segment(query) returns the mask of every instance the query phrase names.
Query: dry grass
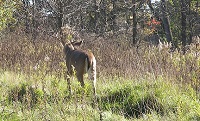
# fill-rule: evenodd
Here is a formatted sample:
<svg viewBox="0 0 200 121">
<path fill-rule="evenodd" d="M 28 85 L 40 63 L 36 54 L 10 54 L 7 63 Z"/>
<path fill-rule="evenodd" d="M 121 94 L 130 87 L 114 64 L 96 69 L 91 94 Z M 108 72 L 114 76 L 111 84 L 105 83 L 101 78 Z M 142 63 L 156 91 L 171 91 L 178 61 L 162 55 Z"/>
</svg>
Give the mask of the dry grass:
<svg viewBox="0 0 200 121">
<path fill-rule="evenodd" d="M 151 46 L 145 43 L 140 44 L 138 48 L 130 47 L 129 42 L 118 38 L 108 38 L 110 39 L 92 37 L 88 35 L 81 36 L 84 40 L 83 49 L 88 49 L 92 51 L 96 57 L 97 61 L 97 69 L 98 77 L 107 76 L 111 75 L 120 77 L 121 76 L 127 78 L 139 78 L 150 74 L 154 76 L 154 78 L 161 76 L 167 77 L 170 80 L 183 84 L 185 83 L 190 84 L 198 90 L 200 86 L 199 78 L 200 80 L 200 48 L 195 46 L 191 46 L 190 51 L 184 55 L 180 52 L 176 51 L 170 53 L 170 49 L 166 47 L 161 49 L 155 46 Z M 63 75 L 65 71 L 65 64 L 63 56 L 62 48 L 59 42 L 56 38 L 50 37 L 40 37 L 34 42 L 26 36 L 20 33 L 13 33 L 1 39 L 0 48 L 0 68 L 4 70 L 8 70 L 16 72 L 35 73 L 39 71 L 44 74 L 54 74 L 59 77 Z"/>
<path fill-rule="evenodd" d="M 101 116 L 105 120 L 132 120 L 136 119 L 143 120 L 177 120 L 182 119 L 187 120 L 191 119 L 198 120 L 200 116 L 199 112 L 200 108 L 199 101 L 200 81 L 200 48 L 195 45 L 191 45 L 190 50 L 184 55 L 179 51 L 170 52 L 169 47 L 165 45 L 161 48 L 156 46 L 150 45 L 144 42 L 137 47 L 131 47 L 129 42 L 118 37 L 106 38 L 97 38 L 87 35 L 83 35 L 84 43 L 81 49 L 90 49 L 94 54 L 97 61 L 97 71 L 98 75 L 97 84 L 97 91 L 99 102 L 100 110 L 92 109 L 92 100 L 91 85 L 86 82 L 86 86 L 83 90 L 77 80 L 72 82 L 72 86 L 73 94 L 72 98 L 68 98 L 67 82 L 63 79 L 66 69 L 62 48 L 58 40 L 52 37 L 40 37 L 33 42 L 30 38 L 21 33 L 11 33 L 0 39 L 0 91 L 2 92 L 0 96 L 1 113 L 0 118 L 8 120 L 49 120 L 56 117 L 57 120 L 99 120 Z"/>
</svg>

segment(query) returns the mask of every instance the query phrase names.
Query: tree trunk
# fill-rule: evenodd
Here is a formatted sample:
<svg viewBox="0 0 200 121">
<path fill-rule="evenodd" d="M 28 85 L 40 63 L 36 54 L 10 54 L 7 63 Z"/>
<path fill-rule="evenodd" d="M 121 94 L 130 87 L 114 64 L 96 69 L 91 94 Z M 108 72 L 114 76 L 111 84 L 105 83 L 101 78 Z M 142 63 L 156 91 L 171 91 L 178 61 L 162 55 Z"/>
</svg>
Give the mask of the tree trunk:
<svg viewBox="0 0 200 121">
<path fill-rule="evenodd" d="M 105 0 L 101 0 L 100 5 L 100 20 L 99 18 L 100 22 L 99 21 L 100 25 L 100 31 L 99 29 L 100 34 L 103 34 L 105 32 L 106 20 L 107 16 L 106 15 L 106 1 Z"/>
<path fill-rule="evenodd" d="M 151 11 L 158 21 L 159 19 L 160 21 L 160 17 L 158 12 L 154 10 L 153 6 L 151 2 L 151 0 L 147 0 L 147 3 Z"/>
<path fill-rule="evenodd" d="M 136 8 L 136 1 L 134 0 L 132 0 L 133 7 L 132 8 L 133 24 L 132 32 L 133 32 L 132 38 L 133 40 L 132 39 L 134 46 L 137 42 L 136 36 L 137 34 L 137 21 Z"/>
<path fill-rule="evenodd" d="M 25 16 L 25 32 L 28 33 L 30 32 L 29 20 L 28 11 L 30 4 L 28 0 L 23 0 L 23 8 Z"/>
<path fill-rule="evenodd" d="M 98 9 L 96 0 L 93 0 L 93 4 L 95 4 L 93 6 L 94 18 L 91 16 L 93 20 L 92 21 L 92 26 L 93 24 L 94 28 L 92 28 L 95 33 L 97 33 L 97 26 L 96 28 L 97 24 L 97 18 L 98 20 L 97 15 L 98 15 L 97 10 Z"/>
<path fill-rule="evenodd" d="M 185 1 L 184 0 L 180 0 L 181 6 L 181 39 L 183 47 L 185 47 L 187 43 L 186 36 L 186 13 L 187 9 L 186 8 Z M 184 49 L 183 51 L 185 51 Z"/>
<path fill-rule="evenodd" d="M 161 4 L 162 16 L 162 22 L 163 26 L 166 36 L 166 38 L 168 42 L 172 42 L 173 46 L 174 46 L 178 45 L 174 43 L 172 37 L 172 32 L 171 31 L 169 17 L 167 11 L 166 5 L 166 1 L 165 0 L 161 0 Z"/>
<path fill-rule="evenodd" d="M 193 30 L 192 27 L 193 29 L 192 25 L 192 21 L 193 20 L 189 19 L 189 35 L 188 44 L 191 44 L 192 42 Z M 188 5 L 189 3 L 189 11 L 188 9 L 189 13 L 187 14 L 191 15 L 191 1 L 189 1 Z"/>
<path fill-rule="evenodd" d="M 58 0 L 59 11 L 58 9 L 59 13 L 58 14 L 58 29 L 62 29 L 61 28 L 63 25 L 63 21 L 62 23 L 63 19 L 63 8 L 61 0 Z"/>
<path fill-rule="evenodd" d="M 59 7 L 58 10 L 58 18 L 57 16 L 58 20 L 58 24 L 57 22 L 58 26 L 58 28 L 60 35 L 61 39 L 60 37 L 62 43 L 65 43 L 65 40 L 63 39 L 65 39 L 62 32 L 62 29 L 61 29 L 63 25 L 63 5 L 61 0 L 56 1 L 59 3 L 57 3 Z"/>
<path fill-rule="evenodd" d="M 32 38 L 33 42 L 35 42 L 36 36 L 36 31 L 37 33 L 36 28 L 35 15 L 35 8 L 36 4 L 35 6 L 35 0 L 32 0 L 33 4 L 32 13 Z"/>
<path fill-rule="evenodd" d="M 111 10 L 109 20 L 110 18 L 110 29 L 114 31 L 116 30 L 116 20 L 115 22 L 116 16 L 116 5 L 115 0 L 112 0 L 113 9 Z"/>
</svg>

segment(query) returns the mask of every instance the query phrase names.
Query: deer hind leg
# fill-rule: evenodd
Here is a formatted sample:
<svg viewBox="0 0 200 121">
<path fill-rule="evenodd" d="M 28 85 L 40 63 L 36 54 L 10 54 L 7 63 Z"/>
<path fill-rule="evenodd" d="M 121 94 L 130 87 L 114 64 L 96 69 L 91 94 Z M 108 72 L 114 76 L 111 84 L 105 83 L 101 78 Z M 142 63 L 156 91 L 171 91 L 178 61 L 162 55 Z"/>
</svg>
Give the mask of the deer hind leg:
<svg viewBox="0 0 200 121">
<path fill-rule="evenodd" d="M 97 60 L 93 59 L 93 63 L 88 72 L 89 76 L 89 79 L 93 81 L 93 92 L 96 97 L 96 61 Z"/>
<path fill-rule="evenodd" d="M 79 81 L 82 87 L 84 87 L 85 86 L 83 78 L 83 74 L 77 74 L 78 81 Z"/>
<path fill-rule="evenodd" d="M 92 73 L 93 86 L 93 90 L 95 97 L 96 95 L 96 64 L 94 68 L 93 66 Z"/>
<path fill-rule="evenodd" d="M 70 76 L 68 70 L 67 72 L 64 76 L 64 79 L 67 80 L 68 88 L 70 97 L 72 95 L 71 88 Z"/>
<path fill-rule="evenodd" d="M 93 86 L 92 84 L 93 88 L 93 105 L 94 103 L 93 107 L 96 107 L 97 105 L 97 99 L 96 86 L 96 61 L 97 60 L 93 59 L 93 62 L 91 67 L 89 68 L 88 73 L 89 79 L 93 81 Z"/>
</svg>

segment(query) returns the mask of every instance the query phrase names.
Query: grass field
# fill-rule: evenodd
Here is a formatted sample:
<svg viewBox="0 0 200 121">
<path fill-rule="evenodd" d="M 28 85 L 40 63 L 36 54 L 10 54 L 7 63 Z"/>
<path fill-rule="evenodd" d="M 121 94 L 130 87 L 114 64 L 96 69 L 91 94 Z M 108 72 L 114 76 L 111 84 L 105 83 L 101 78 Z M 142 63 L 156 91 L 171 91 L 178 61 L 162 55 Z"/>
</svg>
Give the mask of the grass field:
<svg viewBox="0 0 200 121">
<path fill-rule="evenodd" d="M 41 83 L 36 77 L 28 77 L 24 75 L 6 71 L 0 74 L 1 93 L 0 97 L 1 101 L 1 114 L 0 116 L 2 120 L 100 120 L 100 114 L 103 120 L 168 120 L 200 120 L 200 103 L 196 96 L 194 89 L 190 86 L 185 86 L 181 87 L 178 85 L 161 76 L 157 79 L 143 78 L 137 80 L 133 80 L 121 78 L 110 78 L 98 79 L 98 84 L 97 88 L 98 94 L 98 108 L 93 108 L 92 94 L 91 92 L 92 88 L 88 79 L 84 90 L 81 87 L 77 80 L 74 80 L 72 84 L 73 95 L 70 99 L 68 96 L 67 84 L 65 80 L 56 78 L 55 76 L 46 76 Z"/>
<path fill-rule="evenodd" d="M 97 106 L 94 106 L 92 95 L 92 82 L 86 79 L 86 87 L 82 89 L 76 78 L 72 79 L 72 95 L 70 98 L 67 87 L 67 83 L 64 79 L 64 75 L 66 68 L 62 53 L 62 48 L 60 48 L 59 43 L 50 39 L 49 41 L 40 39 L 33 44 L 24 36 L 12 35 L 6 38 L 1 38 L 0 45 L 0 120 L 32 120 L 73 121 L 79 120 L 90 121 L 100 121 L 98 120 L 108 121 L 151 120 L 169 121 L 173 120 L 188 121 L 196 121 L 200 120 L 200 67 L 199 47 L 191 46 L 190 50 L 184 55 L 179 52 L 169 53 L 168 48 L 162 48 L 146 46 L 141 46 L 138 51 L 125 45 L 127 44 L 120 41 L 109 42 L 109 40 L 103 40 L 99 39 L 92 42 L 88 42 L 81 48 L 90 48 L 96 57 L 97 61 L 97 93 L 98 99 Z"/>
</svg>

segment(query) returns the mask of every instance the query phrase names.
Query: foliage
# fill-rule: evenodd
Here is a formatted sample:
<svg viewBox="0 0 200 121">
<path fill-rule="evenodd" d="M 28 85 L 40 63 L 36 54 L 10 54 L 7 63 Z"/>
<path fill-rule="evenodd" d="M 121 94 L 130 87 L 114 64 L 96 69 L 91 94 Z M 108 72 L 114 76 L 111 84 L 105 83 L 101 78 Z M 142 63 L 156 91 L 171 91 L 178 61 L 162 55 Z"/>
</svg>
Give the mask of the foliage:
<svg viewBox="0 0 200 121">
<path fill-rule="evenodd" d="M 19 9 L 19 6 L 18 6 L 20 2 L 20 0 L 0 0 L 0 19 L 1 17 L 0 22 L 0 31 L 1 31 L 6 28 L 8 28 L 6 27 L 12 28 L 12 25 L 15 24 L 16 20 L 14 17 L 14 14 L 18 7 Z"/>
<path fill-rule="evenodd" d="M 108 0 L 98 1 L 94 0 L 86 1 L 88 0 L 79 1 L 53 1 L 55 0 L 43 1 L 39 0 L 33 1 L 11 0 L 1 0 L 0 9 L 0 16 L 1 20 L 0 27 L 0 31 L 5 30 L 5 28 L 12 29 L 16 23 L 22 25 L 17 27 L 23 28 L 22 32 L 23 31 L 27 33 L 32 34 L 32 39 L 36 39 L 40 35 L 50 35 L 55 34 L 61 29 L 62 25 L 67 25 L 75 29 L 80 32 L 84 32 L 100 34 L 98 36 L 104 37 L 108 35 L 121 36 L 126 36 L 126 40 L 125 38 L 124 41 L 130 41 L 133 33 L 133 22 L 133 18 L 137 18 L 137 36 L 137 41 L 143 40 L 143 38 L 149 38 L 145 40 L 149 42 L 154 41 L 158 42 L 159 40 L 166 41 L 166 31 L 162 25 L 164 25 L 163 15 L 163 11 L 161 11 L 161 1 L 156 1 L 154 4 L 151 0 L 145 1 L 136 0 L 136 15 L 137 16 L 133 17 L 132 4 L 133 1 L 116 1 Z M 169 18 L 171 31 L 172 31 L 173 39 L 172 44 L 178 48 L 181 43 L 181 18 L 180 1 L 170 0 L 166 2 L 166 14 Z M 192 37 L 198 35 L 199 21 L 199 9 L 197 0 L 193 0 L 186 3 L 186 7 L 184 8 L 186 12 L 187 22 L 186 30 L 185 34 L 187 35 L 188 45 L 192 41 Z M 153 18 L 154 22 L 152 21 L 149 25 L 149 17 Z M 157 38 L 148 37 L 152 35 L 156 35 L 159 37 Z M 15 30 L 17 30 L 18 29 L 16 26 Z"/>
</svg>

